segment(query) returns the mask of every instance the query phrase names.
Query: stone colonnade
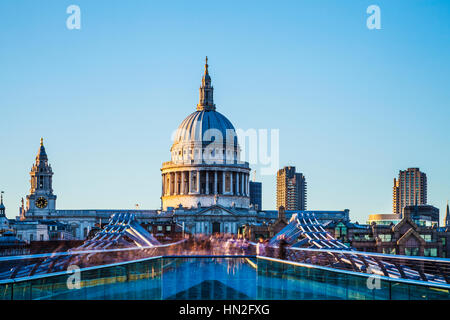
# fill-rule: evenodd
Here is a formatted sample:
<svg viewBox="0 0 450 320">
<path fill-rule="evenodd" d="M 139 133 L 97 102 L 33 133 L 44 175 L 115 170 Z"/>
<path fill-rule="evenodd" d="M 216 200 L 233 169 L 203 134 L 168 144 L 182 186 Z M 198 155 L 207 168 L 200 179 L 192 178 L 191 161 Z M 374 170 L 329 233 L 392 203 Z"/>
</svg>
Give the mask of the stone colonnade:
<svg viewBox="0 0 450 320">
<path fill-rule="evenodd" d="M 229 195 L 249 197 L 249 173 L 247 172 L 218 170 L 203 170 L 196 169 L 192 170 L 183 170 L 172 172 L 166 172 L 162 174 L 162 196 L 189 195 L 213 195 L 217 194 L 222 195 Z"/>
</svg>

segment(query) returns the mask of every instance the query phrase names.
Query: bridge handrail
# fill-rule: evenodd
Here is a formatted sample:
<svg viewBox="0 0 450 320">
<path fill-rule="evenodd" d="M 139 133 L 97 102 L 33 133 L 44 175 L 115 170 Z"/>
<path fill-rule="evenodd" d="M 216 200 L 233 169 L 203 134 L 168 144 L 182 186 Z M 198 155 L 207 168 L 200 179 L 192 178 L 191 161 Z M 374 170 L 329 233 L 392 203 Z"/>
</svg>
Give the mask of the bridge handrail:
<svg viewBox="0 0 450 320">
<path fill-rule="evenodd" d="M 69 270 L 54 272 L 46 274 L 38 274 L 36 275 L 23 277 L 15 279 L 16 278 L 10 279 L 0 279 L 0 285 L 12 283 L 16 283 L 28 281 L 37 279 L 53 277 L 70 274 Z M 99 269 L 119 266 L 129 264 L 142 262 L 161 258 L 164 256 L 153 256 L 149 257 L 135 260 L 119 262 L 103 265 L 92 266 L 88 267 L 80 268 L 79 271 L 82 272 Z"/>
<path fill-rule="evenodd" d="M 181 240 L 173 243 L 154 246 L 137 247 L 129 248 L 108 249 L 104 250 L 87 250 L 73 251 L 59 252 L 38 254 L 28 255 L 8 256 L 0 257 L 0 262 L 8 261 L 21 260 L 27 260 L 31 259 L 40 258 L 52 257 L 73 255 L 97 253 L 119 252 L 126 251 L 132 251 L 150 249 L 154 249 L 170 247 L 181 243 L 186 241 L 186 238 Z"/>
<path fill-rule="evenodd" d="M 301 251 L 321 253 L 326 252 L 344 254 L 352 254 L 362 256 L 360 255 L 367 256 L 371 256 L 383 258 L 394 259 L 423 260 L 421 261 L 432 262 L 450 263 L 450 258 L 429 257 L 419 256 L 410 256 L 394 254 L 386 254 L 370 252 L 351 250 L 322 249 L 301 248 L 293 247 L 288 247 L 285 249 L 290 250 Z M 257 243 L 253 242 L 248 242 L 256 247 Z M 278 246 L 267 246 L 273 248 L 278 248 Z"/>
<path fill-rule="evenodd" d="M 324 249 L 315 249 L 305 248 L 287 247 L 288 250 L 302 251 L 319 252 L 328 252 L 344 254 L 352 254 L 360 256 L 371 256 L 383 258 L 394 259 L 399 259 L 416 260 L 430 262 L 437 262 L 446 263 L 450 264 L 450 258 L 429 257 L 419 256 L 411 256 L 392 254 L 386 254 L 369 252 L 352 250 L 346 250 Z"/>
<path fill-rule="evenodd" d="M 353 271 L 333 268 L 325 266 L 322 266 L 301 262 L 285 260 L 281 260 L 276 258 L 263 256 L 257 256 L 258 259 L 273 261 L 280 263 L 293 265 L 324 270 L 331 272 L 347 274 L 356 276 L 367 277 L 365 278 L 373 277 L 373 274 L 362 273 Z M 401 283 L 405 283 L 417 285 L 424 287 L 430 287 L 439 288 L 443 289 L 450 290 L 450 285 L 442 283 L 429 282 L 418 280 L 409 279 L 401 278 L 394 278 L 385 276 L 377 275 L 376 274 L 376 278 L 390 282 Z"/>
<path fill-rule="evenodd" d="M 365 277 L 370 277 L 374 275 L 351 271 L 310 264 L 302 262 L 283 260 L 271 257 L 250 255 L 179 255 L 181 256 L 173 255 L 159 255 L 157 256 L 149 257 L 130 261 L 118 262 L 105 265 L 101 265 L 82 268 L 78 271 L 82 272 L 86 271 L 119 266 L 147 261 L 156 259 L 167 258 L 182 258 L 180 259 L 190 258 L 255 258 L 272 261 L 284 264 L 287 264 L 319 269 L 333 272 Z M 433 283 L 410 279 L 394 278 L 377 275 L 377 278 L 390 282 L 413 284 L 421 286 L 439 288 L 448 290 L 450 289 L 450 285 L 446 284 Z M 36 279 L 46 278 L 70 274 L 67 271 L 61 271 L 47 274 L 42 274 L 14 279 L 8 279 L 0 280 L 0 285 L 16 283 L 28 281 Z M 312 250 L 315 251 L 339 251 L 337 250 Z"/>
</svg>

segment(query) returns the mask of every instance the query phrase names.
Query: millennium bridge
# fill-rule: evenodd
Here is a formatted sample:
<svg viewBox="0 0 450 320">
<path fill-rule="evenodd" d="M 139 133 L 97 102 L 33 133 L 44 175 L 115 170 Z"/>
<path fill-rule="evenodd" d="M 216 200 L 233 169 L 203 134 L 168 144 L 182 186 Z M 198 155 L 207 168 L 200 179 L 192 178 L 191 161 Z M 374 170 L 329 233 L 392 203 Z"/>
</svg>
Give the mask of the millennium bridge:
<svg viewBox="0 0 450 320">
<path fill-rule="evenodd" d="M 193 236 L 174 243 L 162 244 L 140 225 L 133 214 L 119 213 L 112 216 L 108 224 L 92 238 L 79 247 L 63 252 L 6 257 L 0 257 L 0 298 L 10 300 L 55 299 L 157 299 L 330 299 L 334 300 L 363 299 L 400 300 L 435 299 L 450 299 L 450 259 L 405 256 L 360 252 L 342 243 L 325 230 L 313 215 L 293 215 L 288 225 L 266 243 L 255 243 L 229 235 Z"/>
</svg>

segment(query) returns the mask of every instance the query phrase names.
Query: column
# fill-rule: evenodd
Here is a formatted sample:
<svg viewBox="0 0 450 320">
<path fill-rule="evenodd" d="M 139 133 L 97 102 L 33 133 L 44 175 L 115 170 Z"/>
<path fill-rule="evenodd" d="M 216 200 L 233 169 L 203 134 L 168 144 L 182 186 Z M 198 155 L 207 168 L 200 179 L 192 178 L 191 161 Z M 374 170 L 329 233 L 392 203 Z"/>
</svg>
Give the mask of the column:
<svg viewBox="0 0 450 320">
<path fill-rule="evenodd" d="M 240 187 L 240 195 L 243 196 L 244 194 L 243 190 L 243 186 L 242 179 L 243 174 L 241 171 L 239 179 L 241 180 L 239 181 Z"/>
<path fill-rule="evenodd" d="M 240 174 L 238 171 L 236 174 L 236 195 L 240 196 L 239 195 L 241 194 L 240 185 Z"/>
<path fill-rule="evenodd" d="M 166 195 L 170 195 L 170 173 L 166 173 Z"/>
<path fill-rule="evenodd" d="M 205 171 L 206 176 L 205 180 L 206 184 L 205 193 L 208 194 L 209 194 L 209 171 Z"/>
<path fill-rule="evenodd" d="M 179 190 L 178 189 L 178 173 L 176 172 L 174 172 L 174 179 L 173 177 L 174 182 L 174 186 L 173 189 L 174 187 L 173 193 L 174 191 L 174 195 L 177 195 Z"/>
<path fill-rule="evenodd" d="M 168 183 L 167 179 L 168 179 L 167 173 L 165 174 L 164 175 L 164 195 L 168 195 Z"/>
<path fill-rule="evenodd" d="M 185 194 L 185 171 L 182 171 L 181 174 L 181 194 Z"/>
<path fill-rule="evenodd" d="M 188 171 L 188 194 L 191 194 L 192 192 L 192 171 Z"/>
<path fill-rule="evenodd" d="M 230 194 L 233 195 L 234 193 L 234 185 L 233 180 L 234 172 L 231 172 L 230 175 Z"/>
<path fill-rule="evenodd" d="M 249 174 L 246 174 L 246 188 L 247 196 L 249 196 Z"/>
<path fill-rule="evenodd" d="M 247 192 L 246 181 L 247 174 L 245 173 L 243 173 L 243 191 L 245 196 L 248 196 Z"/>
<path fill-rule="evenodd" d="M 225 194 L 225 171 L 222 171 L 222 194 Z"/>
<path fill-rule="evenodd" d="M 196 183 L 197 181 L 197 192 L 199 195 L 200 191 L 200 172 L 202 171 L 197 170 Z"/>
<path fill-rule="evenodd" d="M 214 171 L 214 194 L 217 194 L 218 180 L 217 171 Z"/>
<path fill-rule="evenodd" d="M 166 195 L 165 194 L 165 174 L 162 174 L 162 196 Z"/>
<path fill-rule="evenodd" d="M 169 188 L 170 186 L 169 179 L 169 175 L 167 172 L 165 175 L 165 195 L 169 195 L 170 193 L 169 194 L 170 188 Z"/>
<path fill-rule="evenodd" d="M 173 189 L 173 180 L 172 173 L 169 173 L 169 195 L 172 195 Z"/>
<path fill-rule="evenodd" d="M 245 173 L 241 173 L 241 183 L 242 195 L 245 196 L 246 196 L 245 191 L 244 181 L 245 177 Z"/>
<path fill-rule="evenodd" d="M 178 181 L 178 174 L 176 171 L 174 174 L 174 194 L 177 195 L 179 194 Z"/>
</svg>

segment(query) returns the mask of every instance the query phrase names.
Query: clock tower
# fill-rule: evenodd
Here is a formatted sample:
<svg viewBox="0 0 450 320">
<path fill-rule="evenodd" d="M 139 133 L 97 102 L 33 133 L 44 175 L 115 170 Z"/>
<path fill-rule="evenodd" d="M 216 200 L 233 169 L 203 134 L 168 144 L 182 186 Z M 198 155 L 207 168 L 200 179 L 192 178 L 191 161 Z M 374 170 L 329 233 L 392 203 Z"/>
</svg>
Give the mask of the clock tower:
<svg viewBox="0 0 450 320">
<path fill-rule="evenodd" d="M 26 218 L 43 217 L 50 215 L 55 211 L 56 195 L 53 194 L 52 181 L 53 172 L 51 167 L 48 162 L 48 158 L 45 149 L 42 137 L 41 139 L 40 148 L 36 157 L 36 160 L 31 169 L 30 176 L 31 176 L 30 183 L 31 183 L 30 194 L 26 196 L 27 201 L 26 208 Z"/>
</svg>

